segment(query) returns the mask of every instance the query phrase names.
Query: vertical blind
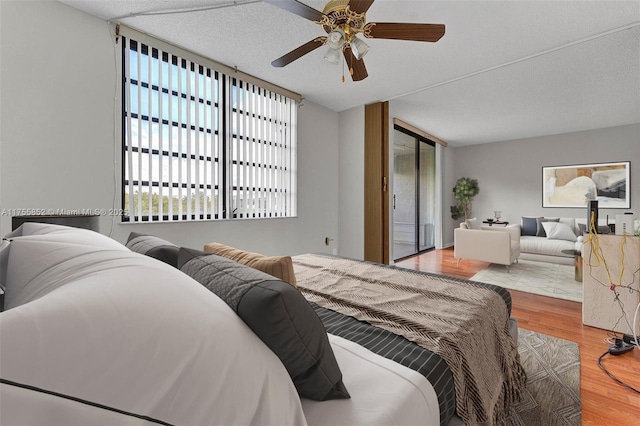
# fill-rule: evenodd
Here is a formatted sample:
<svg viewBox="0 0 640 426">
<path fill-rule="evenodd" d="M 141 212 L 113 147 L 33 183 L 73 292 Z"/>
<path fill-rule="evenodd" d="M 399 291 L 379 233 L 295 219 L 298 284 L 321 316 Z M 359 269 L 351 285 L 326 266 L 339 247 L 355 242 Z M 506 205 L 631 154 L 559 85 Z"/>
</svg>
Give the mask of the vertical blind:
<svg viewBox="0 0 640 426">
<path fill-rule="evenodd" d="M 234 77 L 168 51 L 128 38 L 123 38 L 123 221 L 166 221 L 249 218 L 291 217 L 296 215 L 296 126 L 297 102 L 286 96 Z"/>
</svg>

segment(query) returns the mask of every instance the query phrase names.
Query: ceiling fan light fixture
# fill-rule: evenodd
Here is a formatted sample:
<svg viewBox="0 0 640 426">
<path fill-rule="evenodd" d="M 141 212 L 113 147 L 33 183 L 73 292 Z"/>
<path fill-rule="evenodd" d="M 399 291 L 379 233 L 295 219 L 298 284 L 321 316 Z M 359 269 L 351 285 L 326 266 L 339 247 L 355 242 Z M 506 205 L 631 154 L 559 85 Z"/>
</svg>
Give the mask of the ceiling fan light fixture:
<svg viewBox="0 0 640 426">
<path fill-rule="evenodd" d="M 324 59 L 334 64 L 338 64 L 340 60 L 342 50 L 340 49 L 332 48 L 330 47 L 327 51 L 324 56 Z"/>
<path fill-rule="evenodd" d="M 332 49 L 342 49 L 346 41 L 344 31 L 340 28 L 335 28 L 328 34 L 327 41 L 327 45 Z"/>
<path fill-rule="evenodd" d="M 368 44 L 367 44 L 362 40 L 354 36 L 350 43 L 351 48 L 354 55 L 356 59 L 360 60 L 366 55 L 370 48 Z"/>
</svg>

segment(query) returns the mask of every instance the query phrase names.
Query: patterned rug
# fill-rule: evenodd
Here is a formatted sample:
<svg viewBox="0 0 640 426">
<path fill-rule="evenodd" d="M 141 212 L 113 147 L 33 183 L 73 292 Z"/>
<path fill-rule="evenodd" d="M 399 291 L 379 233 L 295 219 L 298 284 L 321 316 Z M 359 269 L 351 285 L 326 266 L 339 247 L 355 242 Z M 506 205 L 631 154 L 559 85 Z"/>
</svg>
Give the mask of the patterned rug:
<svg viewBox="0 0 640 426">
<path fill-rule="evenodd" d="M 512 411 L 511 424 L 515 426 L 525 426 L 581 425 L 580 374 L 580 363 L 579 348 L 576 343 L 520 328 L 518 349 L 521 359 L 521 363 L 527 373 L 527 384 L 523 399 Z"/>
<path fill-rule="evenodd" d="M 498 285 L 505 288 L 567 300 L 582 302 L 583 290 L 582 283 L 574 280 L 574 266 L 526 260 L 520 260 L 511 265 L 508 272 L 504 265 L 492 264 L 472 277 L 471 280 Z"/>
</svg>

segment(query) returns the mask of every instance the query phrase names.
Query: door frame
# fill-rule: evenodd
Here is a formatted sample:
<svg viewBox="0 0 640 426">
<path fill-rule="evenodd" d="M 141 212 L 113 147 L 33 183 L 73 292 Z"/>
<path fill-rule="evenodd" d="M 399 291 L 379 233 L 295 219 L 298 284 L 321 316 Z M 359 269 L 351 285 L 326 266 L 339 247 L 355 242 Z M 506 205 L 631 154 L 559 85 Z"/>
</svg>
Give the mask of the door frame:
<svg viewBox="0 0 640 426">
<path fill-rule="evenodd" d="M 390 259 L 389 240 L 389 186 L 390 182 L 389 175 L 389 102 L 379 102 L 365 106 L 364 181 L 364 260 L 385 264 L 389 264 Z"/>
<path fill-rule="evenodd" d="M 421 186 L 421 169 L 424 166 L 420 160 L 421 143 L 424 143 L 432 147 L 434 151 L 434 162 L 433 166 L 435 170 L 434 192 L 435 214 L 433 218 L 435 220 L 434 227 L 435 234 L 435 225 L 439 222 L 440 217 L 437 212 L 442 207 L 439 205 L 438 188 L 438 181 L 437 177 L 439 172 L 437 158 L 437 143 L 432 140 L 405 127 L 395 122 L 395 119 L 392 131 L 397 131 L 415 139 L 416 144 L 414 153 L 415 169 L 414 183 L 415 195 L 415 236 L 415 250 L 412 254 L 395 258 L 395 253 L 390 252 L 390 256 L 392 256 L 394 261 L 407 258 L 435 249 L 437 245 L 435 235 L 433 246 L 429 246 L 428 248 L 420 249 L 420 230 L 419 226 L 421 215 L 420 208 Z M 393 204 L 390 221 L 393 225 L 394 221 L 396 199 L 392 187 L 391 194 Z M 393 175 L 393 180 L 395 185 L 395 175 Z"/>
</svg>

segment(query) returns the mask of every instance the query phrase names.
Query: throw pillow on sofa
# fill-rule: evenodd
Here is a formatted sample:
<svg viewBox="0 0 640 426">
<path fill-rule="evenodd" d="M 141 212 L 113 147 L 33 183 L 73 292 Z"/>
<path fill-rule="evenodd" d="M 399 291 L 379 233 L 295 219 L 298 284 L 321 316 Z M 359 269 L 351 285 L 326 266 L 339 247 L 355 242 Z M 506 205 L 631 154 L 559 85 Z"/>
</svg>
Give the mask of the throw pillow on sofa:
<svg viewBox="0 0 640 426">
<path fill-rule="evenodd" d="M 597 233 L 600 234 L 609 234 L 611 231 L 610 227 L 606 225 L 598 225 L 597 229 Z M 578 225 L 580 235 L 582 235 L 586 233 L 590 233 L 588 229 L 587 228 L 586 224 L 580 223 Z"/>
<path fill-rule="evenodd" d="M 536 236 L 539 237 L 546 237 L 546 233 L 544 228 L 542 225 L 543 222 L 558 222 L 561 220 L 558 218 L 551 219 L 549 218 L 536 218 L 537 227 L 537 231 Z"/>
<path fill-rule="evenodd" d="M 568 225 L 564 223 L 550 222 L 542 222 L 543 227 L 544 227 L 547 239 L 552 239 L 565 240 L 573 242 L 577 242 L 577 237 L 573 231 Z"/>
<path fill-rule="evenodd" d="M 522 217 L 522 221 L 521 234 L 523 236 L 537 236 L 537 231 L 538 227 L 537 223 L 538 219 L 543 219 L 543 217 Z"/>
</svg>

